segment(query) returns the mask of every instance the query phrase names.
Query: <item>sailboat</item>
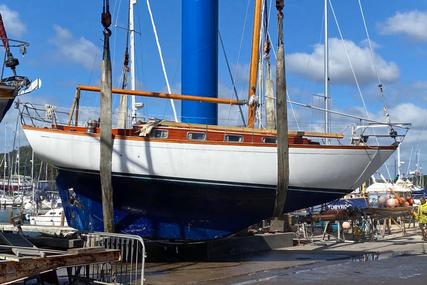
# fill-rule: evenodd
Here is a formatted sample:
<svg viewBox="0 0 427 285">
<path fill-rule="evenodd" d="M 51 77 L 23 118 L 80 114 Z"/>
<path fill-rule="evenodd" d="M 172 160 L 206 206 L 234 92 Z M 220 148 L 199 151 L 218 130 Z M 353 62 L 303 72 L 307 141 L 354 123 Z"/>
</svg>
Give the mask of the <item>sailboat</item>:
<svg viewBox="0 0 427 285">
<path fill-rule="evenodd" d="M 29 93 L 37 89 L 41 86 L 41 81 L 38 79 L 32 82 L 26 77 L 17 75 L 16 68 L 19 64 L 19 60 L 12 55 L 11 48 L 19 48 L 24 55 L 29 44 L 26 42 L 9 39 L 7 35 L 1 14 L 0 15 L 0 32 L 1 44 L 6 51 L 5 56 L 4 66 L 11 69 L 13 74 L 9 77 L 3 78 L 3 72 L 0 81 L 0 122 L 2 121 L 5 115 L 12 105 L 17 96 Z"/>
<path fill-rule="evenodd" d="M 216 126 L 211 117 L 198 122 L 193 120 L 182 122 L 155 120 L 135 121 L 130 128 L 117 128 L 112 131 L 113 138 L 112 181 L 114 192 L 114 223 L 116 231 L 135 234 L 152 239 L 185 240 L 199 241 L 227 237 L 255 223 L 272 216 L 275 202 L 277 182 L 277 131 L 255 128 L 257 66 L 259 51 L 260 6 L 263 0 L 256 0 L 249 94 L 249 100 L 238 100 L 204 97 L 199 94 L 186 95 L 123 89 L 112 89 L 114 94 L 185 100 L 201 108 L 218 104 L 248 105 L 249 121 L 246 127 Z M 399 143 L 393 131 L 390 145 L 372 146 L 367 144 L 368 135 L 352 136 L 350 144 L 345 144 L 343 134 L 299 131 L 290 131 L 288 136 L 289 150 L 289 185 L 283 213 L 335 200 L 351 192 L 362 184 L 390 157 Z M 58 168 L 57 184 L 68 223 L 73 228 L 98 231 L 103 229 L 100 175 L 100 130 L 97 120 L 92 120 L 83 126 L 78 123 L 78 108 L 81 91 L 100 92 L 99 86 L 78 86 L 75 99 L 68 124 L 60 124 L 56 121 L 43 126 L 23 122 L 23 129 L 31 146 L 39 157 L 50 162 Z M 198 25 L 201 31 L 215 21 Z M 202 65 L 210 65 L 211 58 L 204 61 Z M 204 6 L 203 12 L 215 10 Z M 190 3 L 199 1 L 184 1 L 183 6 Z M 204 16 L 202 21 L 209 21 L 210 17 Z M 187 28 L 196 25 L 187 22 Z M 191 70 L 192 74 L 197 77 L 197 71 Z M 189 21 L 191 17 L 182 17 Z M 213 40 L 217 35 L 215 30 Z M 201 1 L 206 3 L 215 1 Z"/>
</svg>

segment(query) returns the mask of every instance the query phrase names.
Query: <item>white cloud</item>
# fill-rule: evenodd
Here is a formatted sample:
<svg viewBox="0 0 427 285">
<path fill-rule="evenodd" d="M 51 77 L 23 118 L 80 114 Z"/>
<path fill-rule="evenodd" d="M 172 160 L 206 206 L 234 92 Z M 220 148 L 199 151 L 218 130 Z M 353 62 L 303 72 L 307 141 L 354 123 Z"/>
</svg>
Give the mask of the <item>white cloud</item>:
<svg viewBox="0 0 427 285">
<path fill-rule="evenodd" d="M 380 32 L 384 34 L 399 34 L 404 35 L 414 40 L 419 41 L 427 41 L 427 11 L 423 11 L 413 10 L 415 11 L 403 12 L 398 12 L 393 16 L 389 18 L 383 23 L 379 25 Z"/>
<path fill-rule="evenodd" d="M 24 23 L 21 20 L 18 12 L 12 10 L 5 5 L 3 4 L 1 5 L 0 6 L 0 12 L 2 16 L 4 22 L 5 28 L 7 33 L 13 36 L 20 36 L 26 31 L 26 27 Z"/>
<path fill-rule="evenodd" d="M 427 113 L 427 109 L 423 108 L 412 103 L 402 103 L 390 109 L 389 111 L 392 121 L 396 122 L 407 123 L 411 123 L 413 129 L 426 129 Z"/>
<path fill-rule="evenodd" d="M 97 56 L 100 52 L 96 45 L 91 42 L 83 37 L 78 38 L 73 36 L 73 34 L 68 30 L 60 26 L 56 25 L 54 26 L 55 36 L 51 41 L 57 48 L 58 55 L 65 60 L 77 63 L 83 66 L 88 69 L 92 69 Z"/>
<path fill-rule="evenodd" d="M 345 52 L 344 45 L 346 46 L 359 83 L 364 84 L 377 81 L 376 74 L 371 62 L 371 53 L 368 47 L 364 46 L 360 46 L 349 40 L 342 41 L 336 38 L 329 39 L 329 56 L 330 80 L 331 84 L 354 84 L 354 79 Z M 289 54 L 286 58 L 288 71 L 299 74 L 311 80 L 322 82 L 323 78 L 324 60 L 324 44 L 315 45 L 312 53 L 297 53 Z M 374 51 L 374 64 L 378 70 L 381 79 L 386 82 L 391 82 L 397 80 L 399 76 L 399 69 L 395 63 L 386 61 Z"/>
</svg>

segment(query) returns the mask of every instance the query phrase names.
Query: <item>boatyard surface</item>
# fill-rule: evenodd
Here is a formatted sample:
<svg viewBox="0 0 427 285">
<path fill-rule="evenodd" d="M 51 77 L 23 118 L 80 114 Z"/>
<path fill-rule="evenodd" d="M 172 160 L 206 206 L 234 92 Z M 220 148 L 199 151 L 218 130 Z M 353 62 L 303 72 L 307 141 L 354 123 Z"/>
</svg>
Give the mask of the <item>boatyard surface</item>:
<svg viewBox="0 0 427 285">
<path fill-rule="evenodd" d="M 327 241 L 274 250 L 260 254 L 237 258 L 225 258 L 212 262 L 165 262 L 147 263 L 146 268 L 146 284 L 158 285 L 163 284 L 304 284 L 411 284 L 426 284 L 427 276 L 427 243 L 422 241 L 417 229 L 411 228 L 404 237 L 399 233 L 392 234 L 380 241 L 366 242 L 362 243 Z"/>
</svg>

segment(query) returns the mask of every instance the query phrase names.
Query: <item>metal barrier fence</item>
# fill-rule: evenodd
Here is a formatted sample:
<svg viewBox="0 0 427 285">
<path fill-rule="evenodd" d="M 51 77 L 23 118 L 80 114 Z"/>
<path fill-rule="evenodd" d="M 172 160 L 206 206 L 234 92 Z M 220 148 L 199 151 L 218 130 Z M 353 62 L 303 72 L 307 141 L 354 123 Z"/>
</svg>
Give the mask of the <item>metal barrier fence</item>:
<svg viewBox="0 0 427 285">
<path fill-rule="evenodd" d="M 134 235 L 104 233 L 97 232 L 93 233 L 85 234 L 86 241 L 85 242 L 84 247 L 100 247 L 108 249 L 115 249 L 120 250 L 122 258 L 120 262 L 114 263 L 92 264 L 81 267 L 68 268 L 68 274 L 72 276 L 74 280 L 88 280 L 98 282 L 105 284 L 144 284 L 144 269 L 146 253 L 145 250 L 145 246 L 142 238 Z"/>
</svg>

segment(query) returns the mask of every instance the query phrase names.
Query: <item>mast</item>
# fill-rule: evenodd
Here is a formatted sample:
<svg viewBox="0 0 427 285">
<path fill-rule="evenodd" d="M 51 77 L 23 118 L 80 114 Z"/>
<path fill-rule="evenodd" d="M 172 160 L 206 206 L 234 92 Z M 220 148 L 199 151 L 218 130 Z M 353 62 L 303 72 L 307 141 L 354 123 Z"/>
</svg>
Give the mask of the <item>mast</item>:
<svg viewBox="0 0 427 285">
<path fill-rule="evenodd" d="M 35 160 L 34 153 L 34 149 L 32 149 L 31 167 L 31 179 L 32 195 L 32 201 L 34 204 L 35 200 L 35 195 L 34 178 L 34 158 Z"/>
<path fill-rule="evenodd" d="M 420 160 L 420 149 L 418 149 L 416 153 L 416 171 L 419 173 L 421 173 Z"/>
<path fill-rule="evenodd" d="M 7 132 L 7 123 L 5 124 L 4 145 L 5 146 L 4 153 L 4 161 L 3 178 L 3 190 L 7 190 L 5 189 L 6 183 L 6 177 L 7 161 L 8 157 L 7 154 L 7 150 L 6 146 L 7 142 L 6 138 Z"/>
<path fill-rule="evenodd" d="M 324 29 L 324 92 L 325 114 L 325 133 L 329 133 L 330 131 L 330 120 L 329 107 L 330 109 L 329 102 L 330 100 L 329 95 L 329 63 L 328 30 L 328 0 L 324 0 L 324 14 L 325 20 L 324 18 L 325 25 L 324 23 L 325 28 Z"/>
<path fill-rule="evenodd" d="M 3 20 L 1 14 L 0 15 L 0 37 L 6 52 L 5 56 L 5 60 L 4 62 L 5 66 L 11 69 L 13 73 L 13 77 L 17 75 L 16 70 L 16 66 L 19 65 L 19 60 L 15 58 L 12 54 L 10 50 L 9 41 L 4 25 Z"/>
<path fill-rule="evenodd" d="M 268 31 L 269 21 L 267 13 L 267 9 L 268 8 L 264 7 L 264 19 L 263 23 L 264 37 L 263 51 L 266 64 L 265 94 L 265 102 L 266 124 L 266 129 L 270 129 L 272 130 L 276 129 L 276 117 L 274 89 L 274 84 L 271 78 L 271 72 L 270 53 L 271 45 L 269 36 Z M 265 1 L 264 6 L 266 5 L 267 1 Z"/>
<path fill-rule="evenodd" d="M 130 71 L 131 90 L 136 90 L 135 63 L 135 41 L 134 32 L 135 34 L 134 25 L 134 5 L 136 4 L 136 0 L 129 0 L 128 23 L 128 30 L 127 34 L 125 54 L 124 58 L 123 73 L 122 84 L 121 88 L 124 89 L 127 87 L 128 78 L 129 78 L 128 74 Z M 128 102 L 128 96 L 121 94 L 120 98 L 118 122 L 118 128 L 126 129 L 127 124 L 128 120 L 128 113 L 129 109 Z M 131 112 L 132 124 L 136 124 L 137 113 L 137 109 L 135 96 L 131 96 Z M 131 66 L 129 68 L 129 61 Z"/>
<path fill-rule="evenodd" d="M 135 63 L 135 38 L 134 15 L 134 4 L 135 6 L 137 0 L 130 0 L 129 7 L 129 33 L 130 55 L 130 76 L 131 90 L 136 90 L 136 84 Z M 132 95 L 131 100 L 131 108 L 132 124 L 136 123 L 137 114 L 136 97 Z"/>
<path fill-rule="evenodd" d="M 400 148 L 401 144 L 399 144 L 397 148 L 397 175 L 398 175 L 400 179 L 401 177 L 401 157 Z"/>
<path fill-rule="evenodd" d="M 251 59 L 249 79 L 249 83 L 248 98 L 249 102 L 248 111 L 248 122 L 247 124 L 249 128 L 253 128 L 254 126 L 256 109 L 258 104 L 256 96 L 257 78 L 259 59 L 260 32 L 261 24 L 262 4 L 262 0 L 255 0 L 254 22 L 253 26 L 252 47 Z"/>
</svg>

